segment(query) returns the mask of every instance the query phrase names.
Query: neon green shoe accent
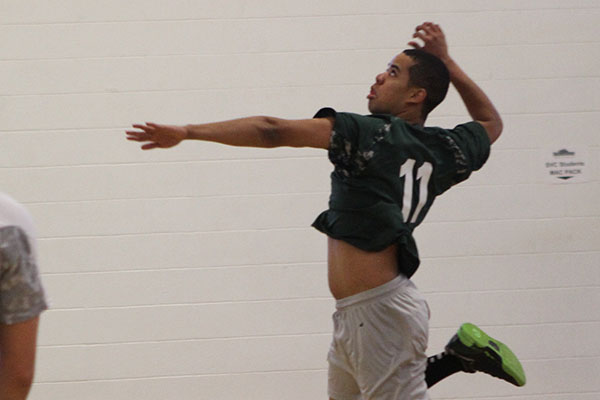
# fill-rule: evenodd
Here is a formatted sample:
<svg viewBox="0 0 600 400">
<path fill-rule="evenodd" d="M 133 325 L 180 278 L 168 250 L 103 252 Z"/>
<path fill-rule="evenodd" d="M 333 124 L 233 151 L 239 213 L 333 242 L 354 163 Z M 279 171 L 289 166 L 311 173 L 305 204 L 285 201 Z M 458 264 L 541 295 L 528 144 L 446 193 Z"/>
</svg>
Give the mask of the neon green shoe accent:
<svg viewBox="0 0 600 400">
<path fill-rule="evenodd" d="M 459 329 L 456 335 L 462 346 L 458 345 L 457 341 L 450 342 L 448 346 L 451 353 L 466 361 L 468 360 L 471 364 L 469 367 L 492 375 L 508 381 L 518 386 L 523 386 L 526 382 L 526 378 L 525 373 L 520 362 L 516 356 L 507 345 L 491 337 L 475 325 L 471 323 L 464 323 Z M 505 377 L 502 371 L 508 375 Z"/>
</svg>

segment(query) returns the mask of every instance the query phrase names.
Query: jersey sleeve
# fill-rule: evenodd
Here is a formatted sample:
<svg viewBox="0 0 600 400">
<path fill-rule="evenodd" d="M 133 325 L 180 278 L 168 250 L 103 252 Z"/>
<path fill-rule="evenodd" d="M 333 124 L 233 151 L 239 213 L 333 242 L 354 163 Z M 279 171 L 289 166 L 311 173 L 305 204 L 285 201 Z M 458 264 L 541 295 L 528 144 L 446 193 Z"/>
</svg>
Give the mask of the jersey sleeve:
<svg viewBox="0 0 600 400">
<path fill-rule="evenodd" d="M 339 113 L 331 108 L 322 108 L 315 116 L 315 118 L 334 118 L 334 124 L 331 135 L 328 152 L 329 159 L 335 167 L 336 171 L 347 177 L 353 175 L 354 167 L 359 141 L 359 127 L 357 122 L 352 114 L 344 113 Z"/>
<path fill-rule="evenodd" d="M 323 108 L 315 116 L 315 118 L 333 118 L 335 120 L 330 139 L 328 155 L 330 160 L 335 168 L 335 172 L 342 177 L 349 177 L 358 175 L 364 171 L 368 162 L 373 157 L 372 146 L 383 137 L 384 131 L 381 129 L 385 122 L 381 119 L 352 113 L 338 112 L 330 108 Z"/>
<path fill-rule="evenodd" d="M 11 324 L 22 322 L 35 317 L 47 308 L 44 290 L 41 283 L 36 260 L 24 231 L 17 226 L 7 226 L 0 229 L 0 323 Z"/>
<path fill-rule="evenodd" d="M 468 122 L 469 123 L 458 125 L 451 131 L 456 139 L 455 140 L 464 152 L 471 171 L 475 171 L 480 169 L 488 159 L 490 152 L 490 142 L 489 137 L 484 127 L 479 123 L 475 121 Z"/>
<path fill-rule="evenodd" d="M 466 180 L 472 172 L 480 169 L 488 159 L 490 152 L 490 140 L 484 127 L 476 121 L 472 121 L 467 123 L 458 125 L 453 129 L 445 131 L 444 135 L 447 147 L 452 155 L 454 167 L 454 172 L 450 186 Z"/>
</svg>

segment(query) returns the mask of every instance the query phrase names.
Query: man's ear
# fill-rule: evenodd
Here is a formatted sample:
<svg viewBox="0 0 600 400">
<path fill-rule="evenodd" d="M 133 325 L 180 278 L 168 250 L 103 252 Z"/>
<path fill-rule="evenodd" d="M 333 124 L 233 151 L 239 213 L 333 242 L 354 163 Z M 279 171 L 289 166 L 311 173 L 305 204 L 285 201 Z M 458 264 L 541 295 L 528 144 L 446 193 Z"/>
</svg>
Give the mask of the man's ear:
<svg viewBox="0 0 600 400">
<path fill-rule="evenodd" d="M 426 89 L 422 88 L 413 88 L 413 90 L 410 96 L 409 101 L 410 103 L 417 104 L 424 103 L 425 100 L 427 96 L 427 92 Z"/>
</svg>

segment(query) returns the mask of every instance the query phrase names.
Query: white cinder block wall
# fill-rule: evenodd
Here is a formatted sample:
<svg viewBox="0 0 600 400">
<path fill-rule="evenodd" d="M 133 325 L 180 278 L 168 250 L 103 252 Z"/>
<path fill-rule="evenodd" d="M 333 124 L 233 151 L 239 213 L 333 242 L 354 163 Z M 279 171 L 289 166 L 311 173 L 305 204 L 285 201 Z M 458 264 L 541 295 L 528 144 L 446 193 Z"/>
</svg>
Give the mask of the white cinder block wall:
<svg viewBox="0 0 600 400">
<path fill-rule="evenodd" d="M 407 42 L 416 24 L 434 19 L 445 28 L 454 57 L 489 94 L 505 118 L 505 131 L 484 170 L 440 199 L 417 234 L 424 263 L 415 278 L 432 308 L 430 352 L 439 351 L 461 321 L 472 321 L 511 344 L 522 359 L 530 382 L 521 390 L 484 375 L 457 375 L 430 390 L 434 399 L 521 399 L 600 400 L 600 189 L 598 179 L 600 104 L 599 0 L 443 0 L 413 2 L 337 0 L 185 1 L 4 0 L 0 4 L 0 188 L 28 205 L 39 227 L 42 275 L 53 306 L 41 323 L 36 381 L 31 400 L 86 399 L 326 399 L 326 361 L 333 304 L 326 287 L 325 238 L 308 226 L 326 204 L 330 166 L 324 152 L 292 149 L 262 150 L 232 148 L 204 143 L 188 143 L 168 151 L 143 152 L 124 140 L 123 131 L 130 123 L 148 121 L 172 123 L 204 122 L 257 114 L 294 118 L 310 117 L 321 106 L 366 113 L 365 96 L 376 75 Z M 542 178 L 541 152 L 566 147 L 589 149 L 587 181 L 579 184 L 551 184 Z M 454 91 L 430 119 L 430 124 L 451 126 L 466 119 L 466 112 Z"/>
</svg>

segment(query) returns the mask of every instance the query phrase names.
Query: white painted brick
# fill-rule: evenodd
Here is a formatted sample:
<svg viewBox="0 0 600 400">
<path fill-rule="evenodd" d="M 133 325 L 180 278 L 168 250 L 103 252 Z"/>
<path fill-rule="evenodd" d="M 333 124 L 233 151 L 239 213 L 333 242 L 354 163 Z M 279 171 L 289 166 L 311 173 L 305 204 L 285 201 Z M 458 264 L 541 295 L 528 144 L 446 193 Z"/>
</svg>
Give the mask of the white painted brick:
<svg viewBox="0 0 600 400">
<path fill-rule="evenodd" d="M 539 218 L 550 217 L 566 216 L 566 205 L 564 199 L 564 192 L 572 193 L 572 189 L 554 185 L 513 185 L 491 186 L 475 186 L 459 185 L 445 193 L 437 199 L 426 218 L 427 223 L 442 222 L 450 222 L 505 219 Z M 526 203 L 523 199 L 527 199 Z"/>
<path fill-rule="evenodd" d="M 0 97 L 0 117 L 4 122 L 3 130 L 45 130 L 105 128 L 114 128 L 117 135 L 123 132 L 120 127 L 127 127 L 134 123 L 148 120 L 179 123 L 206 122 L 250 115 L 272 115 L 287 118 L 309 118 L 320 108 L 324 106 L 361 113 L 367 113 L 365 95 L 370 84 L 357 85 L 247 89 L 220 89 L 185 92 L 92 94 Z M 600 97 L 595 89 L 600 87 L 600 78 L 572 78 L 555 80 L 495 81 L 482 84 L 496 104 L 502 114 L 588 112 L 600 108 Z M 446 101 L 435 111 L 436 115 L 451 115 L 460 117 L 463 123 L 467 115 L 456 94 L 451 90 Z"/>
<path fill-rule="evenodd" d="M 289 86 L 309 86 L 351 84 L 370 84 L 376 73 L 385 68 L 385 63 L 399 50 L 382 49 L 261 54 L 193 55 L 182 56 L 70 59 L 0 62 L 0 83 L 7 95 L 78 93 L 113 93 L 135 91 L 160 91 Z M 594 77 L 600 65 L 600 44 L 584 44 L 488 47 L 469 48 L 457 47 L 455 57 L 465 70 L 477 81 L 497 79 L 517 79 Z M 560 54 L 560 62 L 548 62 L 548 59 L 557 59 Z M 341 68 L 350 64 L 353 68 Z M 45 74 L 38 73 L 41 68 Z"/>
<path fill-rule="evenodd" d="M 557 43 L 529 45 L 509 44 L 501 46 L 485 46 L 470 47 L 452 46 L 453 57 L 475 81 L 490 80 L 519 79 L 562 78 L 573 77 L 594 77 L 600 65 L 598 58 L 600 54 L 600 44 L 593 43 L 581 43 L 561 44 Z"/>
<path fill-rule="evenodd" d="M 40 364 L 48 366 L 38 368 L 38 382 L 50 382 L 113 379 L 215 374 L 305 370 L 322 369 L 326 367 L 325 358 L 330 339 L 328 335 L 304 335 L 285 337 L 251 338 L 232 340 L 170 342 L 89 346 L 84 349 L 77 347 L 43 347 L 39 349 Z M 77 365 L 78 368 L 67 369 L 51 368 L 49 363 L 44 360 L 63 359 L 70 365 Z"/>
<path fill-rule="evenodd" d="M 32 8 L 26 2 L 11 2 L 6 4 L 6 12 L 1 15 L 0 22 L 13 24 L 24 23 L 42 23 L 135 20 L 196 19 L 273 17 L 293 17 L 311 15 L 396 14 L 421 12 L 425 13 L 499 11 L 498 5 L 485 0 L 425 0 L 418 3 L 405 3 L 400 10 L 397 3 L 391 0 L 379 0 L 370 4 L 366 10 L 364 3 L 358 0 L 331 0 L 325 3 L 314 0 L 308 0 L 300 4 L 291 0 L 283 1 L 266 0 L 254 1 L 251 8 L 244 0 L 230 1 L 216 7 L 210 1 L 196 1 L 192 3 L 183 1 L 169 2 L 162 0 L 141 0 L 131 1 L 125 4 L 116 0 L 105 1 L 100 5 L 92 1 L 49 1 Z M 512 0 L 504 0 L 500 10 L 572 9 L 597 7 L 595 0 L 531 0 L 527 2 Z"/>
<path fill-rule="evenodd" d="M 221 89 L 184 92 L 128 93 L 32 96 L 0 97 L 0 117 L 4 122 L 3 131 L 79 129 L 102 128 L 112 128 L 118 137 L 123 137 L 123 131 L 134 123 L 149 121 L 168 123 L 176 123 L 209 122 L 251 115 L 269 115 L 294 119 L 311 118 L 321 107 L 332 106 L 341 110 L 367 110 L 365 97 L 370 84 L 357 86 L 333 86 L 248 89 Z"/>
<path fill-rule="evenodd" d="M 0 177 L 7 191 L 20 200 L 26 202 L 120 199 L 152 197 L 176 197 L 251 194 L 273 194 L 285 192 L 323 192 L 329 189 L 328 178 L 332 168 L 326 157 L 320 158 L 301 158 L 297 159 L 230 161 L 204 163 L 200 162 L 165 164 L 151 164 L 43 168 L 12 170 L 0 169 Z"/>
<path fill-rule="evenodd" d="M 209 303 L 218 302 L 236 302 L 266 300 L 322 298 L 329 298 L 329 292 L 327 286 L 325 263 L 307 264 L 265 265 L 193 269 L 169 269 L 150 271 L 105 272 L 84 274 L 48 274 L 43 277 L 44 284 L 48 292 L 52 294 L 52 309 L 57 310 L 74 307 L 81 308 L 90 308 Z M 136 290 L 131 290 L 133 283 Z"/>
<path fill-rule="evenodd" d="M 492 153 L 492 161 L 499 150 L 505 150 L 538 149 L 569 144 L 592 146 L 600 146 L 600 137 L 596 133 L 596 128 L 600 122 L 600 112 L 568 112 L 566 113 L 548 113 L 543 115 L 527 114 L 503 114 L 504 131 L 498 141 L 494 143 Z M 436 126 L 452 127 L 465 121 L 465 117 L 449 117 L 433 116 L 427 120 L 429 125 Z"/>
<path fill-rule="evenodd" d="M 499 255 L 565 252 L 575 252 L 598 251 L 599 226 L 598 217 L 593 218 L 572 218 L 532 220 L 498 221 L 467 222 L 459 223 L 440 223 L 424 224 L 416 234 L 422 256 L 431 257 L 490 255 Z"/>
<path fill-rule="evenodd" d="M 108 59 L 102 58 L 23 61 L 10 61 L 0 62 L 0 81 L 5 89 L 5 94 L 15 95 L 77 93 L 101 93 L 151 91 L 148 95 L 153 95 L 160 91 L 178 91 L 251 88 L 264 87 L 309 86 L 351 84 L 365 84 L 365 90 L 378 71 L 385 69 L 386 64 L 394 53 L 388 50 L 364 50 L 358 51 L 305 52 L 262 54 L 232 54 L 212 56 L 198 55 L 159 57 L 131 57 Z M 43 76 L 39 74 L 40 67 L 46 72 Z M 342 68 L 351 64 L 354 68 Z"/>
<path fill-rule="evenodd" d="M 261 149 L 226 146 L 208 142 L 188 142 L 167 151 L 141 151 L 136 143 L 125 141 L 125 127 L 121 130 L 109 129 L 53 131 L 36 131 L 0 133 L 0 144 L 7 154 L 0 162 L 1 167 L 41 167 L 64 166 L 100 165 L 176 162 L 216 160 L 266 159 L 271 160 L 283 158 L 327 157 L 323 150 L 304 148 L 289 148 Z M 103 149 L 102 153 L 96 150 L 101 143 Z M 52 148 L 52 153 L 46 150 Z M 27 149 L 26 154 L 21 149 Z"/>
<path fill-rule="evenodd" d="M 397 36 L 389 34 L 389 26 L 404 27 L 404 34 L 399 37 L 411 38 L 413 27 L 428 16 L 397 15 L 334 16 L 326 17 L 229 20 L 225 19 L 113 23 L 41 25 L 0 25 L 0 34 L 6 39 L 2 46 L 2 59 L 95 57 L 213 53 L 302 51 L 318 49 L 361 49 L 374 47 L 372 38 L 377 38 L 377 47 L 398 48 Z M 494 45 L 520 43 L 533 44 L 587 42 L 595 35 L 594 25 L 599 15 L 598 9 L 583 9 L 569 11 L 569 18 L 565 18 L 565 10 L 499 12 L 486 14 L 484 18 L 474 18 L 470 13 L 441 15 L 437 20 L 446 30 L 453 42 L 462 45 Z M 535 30 L 530 23 L 533 14 L 536 18 Z M 507 27 L 511 29 L 489 29 L 490 26 Z"/>
<path fill-rule="evenodd" d="M 289 228 L 303 228 L 309 225 L 319 213 L 326 208 L 328 193 L 322 193 L 185 198 L 113 200 L 77 202 L 41 203 L 30 204 L 29 208 L 36 220 L 40 237 L 53 237 L 134 234 L 170 232 L 174 233 Z M 592 217 L 600 214 L 599 204 L 590 200 L 598 190 L 598 183 L 573 185 L 522 185 L 514 187 L 506 186 L 464 186 L 453 189 L 438 199 L 424 223 L 522 219 L 562 217 Z"/>
<path fill-rule="evenodd" d="M 462 320 L 472 320 L 511 345 L 523 359 L 530 382 L 521 390 L 481 374 L 456 376 L 431 390 L 433 398 L 590 400 L 598 397 L 599 354 L 599 215 L 600 138 L 597 24 L 600 8 L 596 0 L 545 0 L 492 2 L 481 0 L 431 0 L 401 5 L 391 0 L 365 1 L 232 1 L 217 5 L 206 1 L 129 1 L 51 0 L 44 3 L 4 2 L 0 16 L 0 146 L 5 152 L 0 164 L 2 188 L 30 206 L 41 230 L 40 265 L 54 309 L 42 315 L 38 380 L 31 397 L 39 399 L 209 398 L 222 399 L 324 398 L 326 382 L 325 361 L 334 302 L 327 296 L 325 239 L 308 225 L 326 203 L 330 165 L 324 152 L 304 149 L 251 150 L 191 142 L 170 151 L 143 152 L 124 140 L 123 130 L 132 123 L 150 120 L 169 123 L 203 122 L 256 114 L 308 119 L 322 105 L 366 114 L 365 92 L 393 54 L 402 49 L 417 24 L 430 18 L 443 24 L 453 56 L 492 98 L 504 118 L 505 130 L 484 170 L 439 199 L 427 222 L 416 232 L 424 264 L 414 278 L 432 307 L 431 352 L 439 351 Z M 590 148 L 590 181 L 576 185 L 548 185 L 537 175 L 541 149 L 568 146 Z M 468 116 L 455 91 L 428 122 L 450 127 Z"/>
<path fill-rule="evenodd" d="M 36 220 L 40 237 L 50 237 L 133 234 L 175 232 L 173 233 L 194 232 L 255 230 L 283 228 L 304 228 L 310 225 L 317 215 L 327 207 L 328 195 L 324 192 L 320 194 L 288 194 L 191 198 L 115 200 L 71 203 L 47 203 L 28 206 Z"/>
<path fill-rule="evenodd" d="M 138 150 L 136 144 L 124 142 L 124 130 L 110 129 L 12 132 L 0 133 L 0 144 L 6 153 L 0 163 L 1 167 L 51 166 L 163 162 L 170 161 L 253 159 L 295 157 L 311 156 L 325 158 L 325 153 L 319 150 L 282 148 L 274 149 L 255 149 L 226 146 L 204 142 L 186 143 L 168 151 L 157 151 L 145 152 Z M 581 114 L 548 114 L 543 117 L 527 115 L 504 115 L 505 130 L 499 141 L 494 144 L 490 164 L 495 158 L 500 150 L 535 149 L 572 144 L 579 146 L 600 146 L 600 136 L 595 134 L 595 128 L 600 122 L 600 113 L 585 113 Z M 430 125 L 450 127 L 465 121 L 464 117 L 432 117 L 429 121 Z M 96 148 L 101 144 L 105 151 L 99 152 Z M 482 171 L 488 171 L 489 162 Z M 52 153 L 46 150 L 52 148 Z"/>
<path fill-rule="evenodd" d="M 323 398 L 326 393 L 327 374 L 325 370 L 306 371 L 260 372 L 245 374 L 228 374 L 148 378 L 124 380 L 120 379 L 115 380 L 50 383 L 38 383 L 33 386 L 29 398 L 35 400 L 79 399 L 84 400 L 127 400 L 142 398 L 147 400 L 182 399 L 200 399 L 227 400 L 243 398 L 247 399 L 280 400 L 283 393 L 286 399 L 295 400 L 303 400 L 309 398 Z"/>
<path fill-rule="evenodd" d="M 41 333 L 39 345 L 84 345 L 132 342 L 148 342 L 172 340 L 184 340 L 289 335 L 302 335 L 316 333 L 329 333 L 331 329 L 331 315 L 335 309 L 333 301 L 326 297 L 325 299 L 301 299 L 274 301 L 216 303 L 114 308 L 82 308 L 70 310 L 50 310 L 44 316 L 44 329 Z M 132 282 L 131 290 L 135 290 L 136 284 Z M 78 321 L 75 325 L 68 321 Z"/>
<path fill-rule="evenodd" d="M 42 270 L 49 273 L 60 272 L 92 272 L 147 269 L 186 268 L 267 264 L 324 262 L 326 258 L 326 241 L 324 235 L 311 228 L 300 229 L 230 232 L 110 236 L 50 239 L 40 240 L 39 245 L 40 257 L 43 262 Z"/>
<path fill-rule="evenodd" d="M 512 290 L 492 292 L 481 292 L 429 294 L 426 297 L 432 311 L 431 322 L 432 326 L 453 326 L 464 321 L 471 321 L 484 325 L 508 325 L 595 322 L 600 321 L 600 310 L 596 306 L 600 300 L 600 290 L 596 287 L 583 287 L 581 288 L 560 288 L 533 290 Z"/>
<path fill-rule="evenodd" d="M 588 112 L 594 112 L 600 107 L 600 97 L 597 90 L 600 86 L 600 78 L 582 78 L 541 79 L 529 80 L 500 80 L 480 82 L 480 85 L 493 101 L 501 115 L 524 114 L 542 114 Z M 434 112 L 438 115 L 454 115 L 458 116 L 467 115 L 464 107 L 457 92 L 452 87 L 445 101 Z"/>
<path fill-rule="evenodd" d="M 480 292 L 504 290 L 525 290 L 532 289 L 600 286 L 600 270 L 597 266 L 600 260 L 600 252 L 597 250 L 592 252 L 578 253 L 563 253 L 500 255 L 483 256 L 479 257 L 466 256 L 449 258 L 423 258 L 422 263 L 414 279 L 422 292 L 436 294 L 458 292 Z"/>
</svg>

